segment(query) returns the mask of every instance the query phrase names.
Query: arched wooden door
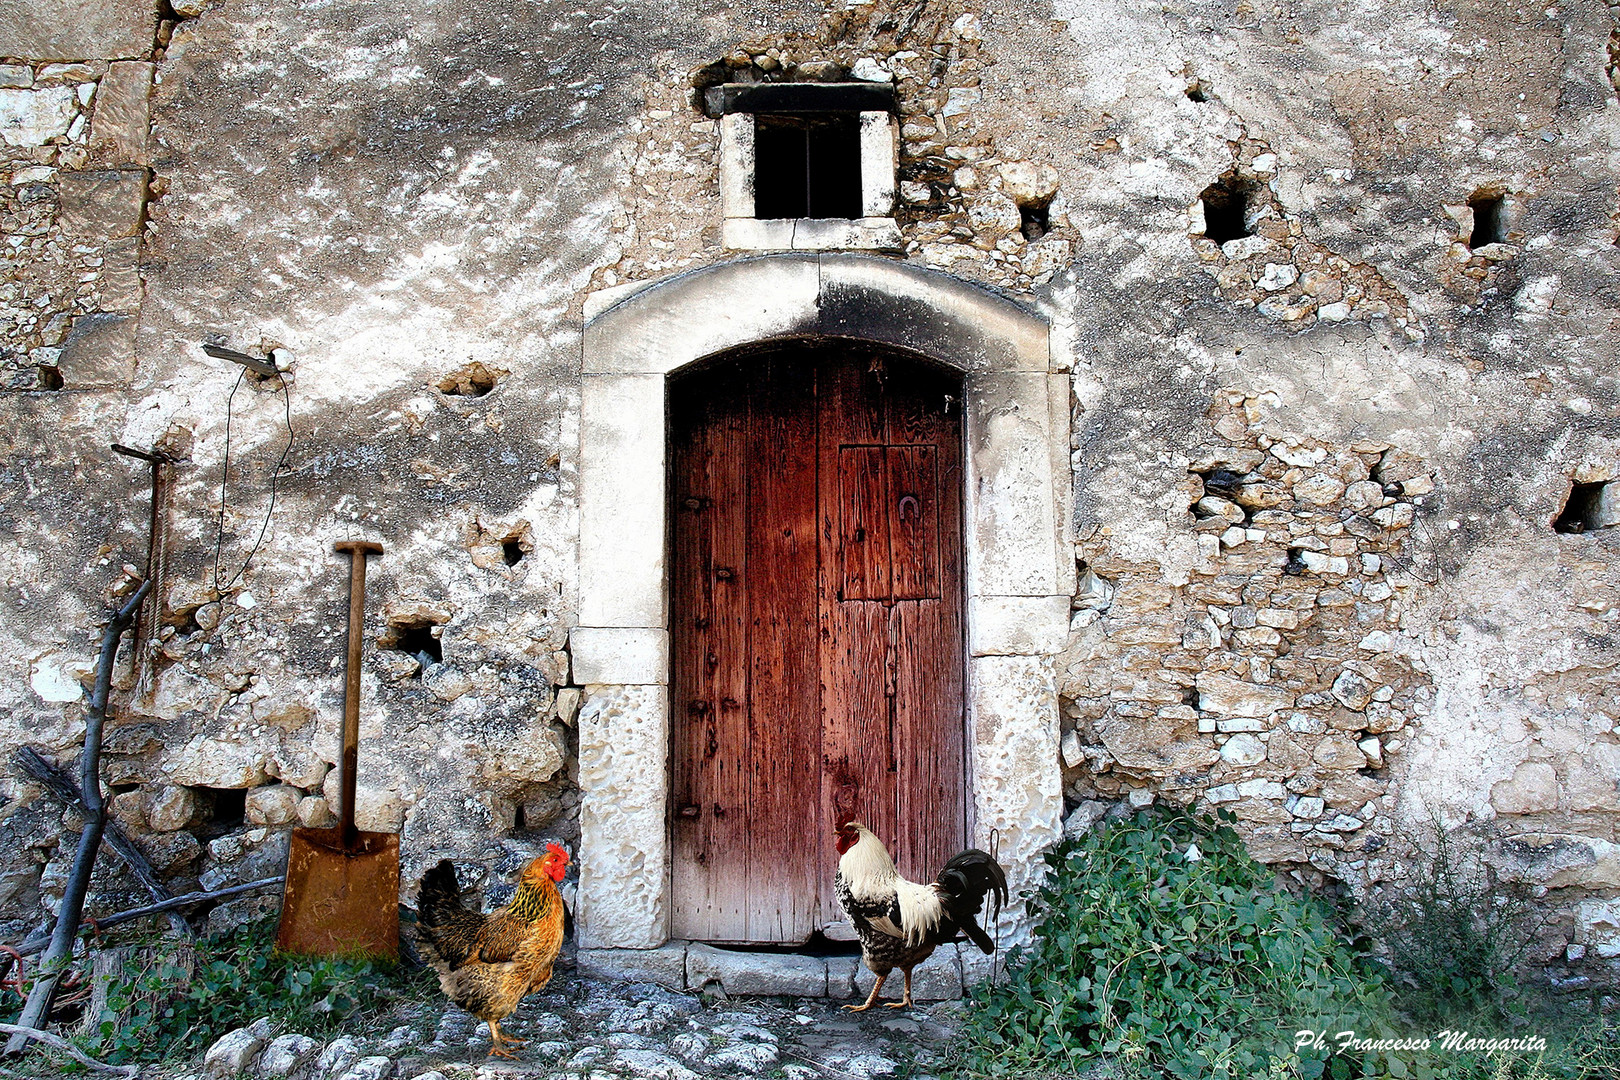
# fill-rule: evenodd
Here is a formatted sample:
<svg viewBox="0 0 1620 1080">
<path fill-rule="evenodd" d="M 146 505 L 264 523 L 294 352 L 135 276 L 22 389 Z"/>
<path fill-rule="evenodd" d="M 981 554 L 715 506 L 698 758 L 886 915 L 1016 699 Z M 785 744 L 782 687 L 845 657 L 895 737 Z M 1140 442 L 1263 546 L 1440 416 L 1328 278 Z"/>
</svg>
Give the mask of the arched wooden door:
<svg viewBox="0 0 1620 1080">
<path fill-rule="evenodd" d="M 682 374 L 670 384 L 671 524 L 673 937 L 714 942 L 797 943 L 841 916 L 832 895 L 834 822 L 862 819 L 888 843 L 903 874 L 925 881 L 965 843 L 961 379 L 930 365 L 841 342 L 783 346 Z"/>
</svg>

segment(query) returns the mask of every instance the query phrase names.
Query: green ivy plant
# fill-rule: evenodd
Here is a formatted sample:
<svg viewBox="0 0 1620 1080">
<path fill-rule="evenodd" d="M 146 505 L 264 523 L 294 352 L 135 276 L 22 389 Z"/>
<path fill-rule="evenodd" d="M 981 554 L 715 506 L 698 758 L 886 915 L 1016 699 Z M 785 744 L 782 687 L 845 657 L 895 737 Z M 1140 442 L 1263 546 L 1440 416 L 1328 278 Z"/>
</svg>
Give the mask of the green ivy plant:
<svg viewBox="0 0 1620 1080">
<path fill-rule="evenodd" d="M 1333 1044 L 1334 1033 L 1349 1030 L 1364 1038 L 1408 1038 L 1386 970 L 1355 951 L 1324 903 L 1283 890 L 1271 870 L 1251 858 L 1224 811 L 1216 818 L 1169 810 L 1145 812 L 1052 849 L 1044 882 L 1030 901 L 1038 922 L 1032 947 L 1010 954 L 1005 982 L 978 987 L 958 1047 L 955 1072 L 970 1077 L 1060 1077 L 1130 1075 L 1200 1080 L 1276 1077 L 1342 1080 L 1361 1077 L 1471 1078 L 1588 1076 L 1566 1056 L 1550 1063 L 1538 1055 L 1473 1057 L 1440 1053 L 1342 1052 Z M 1295 1046 L 1299 1031 L 1325 1031 L 1325 1045 Z"/>
</svg>

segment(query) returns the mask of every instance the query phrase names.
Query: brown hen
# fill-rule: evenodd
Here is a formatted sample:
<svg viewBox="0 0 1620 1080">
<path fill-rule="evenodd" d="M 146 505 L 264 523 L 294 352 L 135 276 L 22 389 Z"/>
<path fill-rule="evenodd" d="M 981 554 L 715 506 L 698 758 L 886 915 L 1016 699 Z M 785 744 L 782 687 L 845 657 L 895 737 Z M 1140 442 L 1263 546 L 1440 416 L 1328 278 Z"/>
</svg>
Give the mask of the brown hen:
<svg viewBox="0 0 1620 1080">
<path fill-rule="evenodd" d="M 423 875 L 418 905 L 417 938 L 422 952 L 438 973 L 441 988 L 451 1001 L 488 1024 L 492 1038 L 491 1056 L 515 1057 L 506 1047 L 524 1043 L 501 1032 L 498 1021 L 510 1015 L 524 996 L 547 986 L 564 936 L 564 907 L 556 885 L 563 879 L 569 857 L 561 847 L 552 843 L 545 854 L 527 864 L 511 901 L 504 907 L 486 914 L 464 909 L 452 862 L 443 859 Z"/>
</svg>

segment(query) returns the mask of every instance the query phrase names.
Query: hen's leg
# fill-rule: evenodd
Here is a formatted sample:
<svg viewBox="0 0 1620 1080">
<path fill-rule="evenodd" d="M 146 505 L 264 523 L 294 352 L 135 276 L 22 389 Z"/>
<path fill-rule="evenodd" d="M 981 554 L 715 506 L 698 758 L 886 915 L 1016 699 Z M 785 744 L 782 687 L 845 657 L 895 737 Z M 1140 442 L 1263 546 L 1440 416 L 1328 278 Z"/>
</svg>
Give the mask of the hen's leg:
<svg viewBox="0 0 1620 1080">
<path fill-rule="evenodd" d="M 878 976 L 868 997 L 861 1006 L 844 1005 L 844 1009 L 849 1011 L 862 1012 L 871 1008 L 876 1001 L 887 977 L 887 973 Z"/>
<path fill-rule="evenodd" d="M 527 1040 L 516 1039 L 505 1035 L 500 1029 L 497 1021 L 491 1020 L 487 1022 L 492 1036 L 492 1045 L 488 1056 L 499 1056 L 504 1058 L 515 1059 L 516 1055 L 506 1048 L 525 1045 Z"/>
<path fill-rule="evenodd" d="M 912 999 L 911 985 L 912 981 L 912 970 L 908 968 L 904 970 L 904 994 L 902 1000 L 897 1002 L 884 1003 L 891 1008 L 902 1008 L 909 1007 L 913 1004 Z"/>
</svg>

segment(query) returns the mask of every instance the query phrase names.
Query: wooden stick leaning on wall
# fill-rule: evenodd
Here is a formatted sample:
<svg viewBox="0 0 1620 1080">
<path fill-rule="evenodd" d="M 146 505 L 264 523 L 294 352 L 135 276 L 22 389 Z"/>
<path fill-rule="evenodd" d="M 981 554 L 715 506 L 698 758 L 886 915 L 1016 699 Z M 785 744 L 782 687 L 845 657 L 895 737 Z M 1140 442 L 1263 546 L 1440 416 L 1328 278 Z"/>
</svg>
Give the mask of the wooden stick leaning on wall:
<svg viewBox="0 0 1620 1080">
<path fill-rule="evenodd" d="M 16 1025 L 24 1029 L 41 1029 L 47 1021 L 51 1002 L 68 963 L 79 929 L 85 897 L 106 822 L 106 807 L 102 797 L 99 770 L 102 738 L 114 663 L 121 639 L 152 587 L 151 580 L 145 580 L 130 599 L 112 615 L 103 633 L 94 689 L 86 718 L 86 733 L 81 765 L 81 792 L 85 810 L 84 824 L 70 876 L 61 902 L 51 940 L 41 964 L 41 970 Z M 6 1043 L 5 1054 L 21 1053 L 33 1036 L 20 1030 Z"/>
</svg>

